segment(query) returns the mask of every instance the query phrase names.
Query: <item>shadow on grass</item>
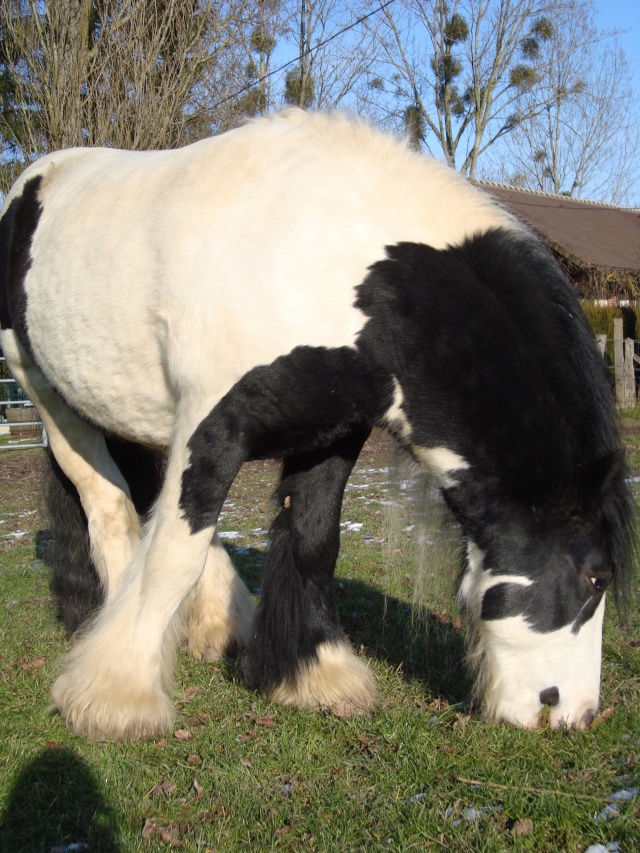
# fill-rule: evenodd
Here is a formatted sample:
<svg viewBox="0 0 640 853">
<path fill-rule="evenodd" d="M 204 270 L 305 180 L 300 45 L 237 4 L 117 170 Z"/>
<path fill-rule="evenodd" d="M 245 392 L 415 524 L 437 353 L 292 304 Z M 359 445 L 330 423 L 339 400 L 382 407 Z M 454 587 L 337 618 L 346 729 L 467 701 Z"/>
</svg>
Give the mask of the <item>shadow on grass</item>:
<svg viewBox="0 0 640 853">
<path fill-rule="evenodd" d="M 414 611 L 411 604 L 386 595 L 369 585 L 357 580 L 340 577 L 334 583 L 334 597 L 341 623 L 355 649 L 364 646 L 367 654 L 387 663 L 395 669 L 400 668 L 406 678 L 418 680 L 423 683 L 426 697 L 444 699 L 453 705 L 467 700 L 473 686 L 464 666 L 465 648 L 463 635 L 458 626 L 441 613 L 436 613 L 426 610 Z M 266 555 L 258 549 L 228 547 L 228 551 L 240 575 L 251 590 L 256 590 L 260 584 L 260 571 Z"/>
<path fill-rule="evenodd" d="M 47 528 L 42 528 L 35 532 L 34 542 L 35 554 L 36 559 L 42 560 L 47 566 L 47 553 L 51 544 L 52 536 L 51 531 Z"/>
<path fill-rule="evenodd" d="M 95 777 L 85 762 L 69 748 L 46 750 L 29 763 L 18 775 L 10 793 L 6 808 L 0 817 L 0 850 L 4 853 L 49 853 L 54 850 L 63 853 L 80 853 L 87 850 L 96 853 L 119 851 L 115 814 L 102 795 Z"/>
</svg>

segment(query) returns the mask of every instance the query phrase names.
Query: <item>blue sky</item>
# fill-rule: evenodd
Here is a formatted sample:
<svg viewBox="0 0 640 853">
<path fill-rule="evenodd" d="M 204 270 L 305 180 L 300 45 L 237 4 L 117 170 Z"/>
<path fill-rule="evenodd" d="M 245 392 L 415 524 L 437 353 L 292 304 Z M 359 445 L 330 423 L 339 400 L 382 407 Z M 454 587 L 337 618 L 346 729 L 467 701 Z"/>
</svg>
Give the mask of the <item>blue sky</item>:
<svg viewBox="0 0 640 853">
<path fill-rule="evenodd" d="M 636 0 L 596 0 L 596 6 L 599 12 L 599 24 L 604 29 L 618 29 L 627 31 L 619 35 L 619 40 L 631 64 L 634 74 L 633 84 L 636 95 L 636 104 L 640 99 L 640 2 Z M 636 174 L 640 176 L 640 149 L 636 158 Z M 635 197 L 640 199 L 640 190 L 635 193 Z"/>
<path fill-rule="evenodd" d="M 604 29 L 612 29 L 629 30 L 619 36 L 620 43 L 632 65 L 634 70 L 634 87 L 640 98 L 640 2 L 636 0 L 596 0 L 596 7 L 599 12 L 599 24 Z"/>
</svg>

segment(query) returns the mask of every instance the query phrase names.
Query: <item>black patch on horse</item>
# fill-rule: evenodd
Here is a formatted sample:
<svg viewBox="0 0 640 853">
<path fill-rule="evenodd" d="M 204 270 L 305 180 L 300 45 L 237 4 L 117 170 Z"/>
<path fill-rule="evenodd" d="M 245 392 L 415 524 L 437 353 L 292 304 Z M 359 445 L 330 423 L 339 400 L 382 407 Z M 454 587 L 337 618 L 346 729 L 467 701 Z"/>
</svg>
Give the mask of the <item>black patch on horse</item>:
<svg viewBox="0 0 640 853">
<path fill-rule="evenodd" d="M 270 531 L 270 545 L 263 571 L 262 596 L 253 632 L 244 657 L 244 671 L 247 682 L 252 688 L 267 691 L 296 677 L 301 667 L 317 660 L 317 648 L 325 642 L 344 643 L 345 637 L 334 607 L 332 581 L 340 544 L 340 517 L 344 487 L 369 432 L 365 430 L 353 434 L 322 450 L 293 456 L 285 460 L 280 484 L 275 496 L 280 509 Z"/>
<path fill-rule="evenodd" d="M 371 428 L 392 402 L 392 381 L 384 369 L 367 361 L 353 348 L 298 347 L 268 365 L 256 367 L 245 374 L 200 423 L 189 440 L 190 464 L 183 474 L 180 507 L 193 533 L 214 525 L 227 492 L 240 466 L 245 459 L 284 458 L 329 447 L 347 436 Z"/>
<path fill-rule="evenodd" d="M 272 526 L 269 550 L 263 572 L 263 596 L 244 661 L 246 680 L 256 689 L 268 690 L 297 675 L 300 666 L 317 660 L 317 647 L 326 642 L 345 642 L 333 603 L 331 585 L 339 548 L 339 523 L 342 498 L 347 479 L 371 427 L 392 403 L 392 381 L 383 369 L 369 363 L 353 348 L 299 347 L 270 364 L 252 369 L 237 383 L 198 426 L 189 442 L 190 464 L 183 474 L 180 506 L 193 534 L 215 523 L 228 490 L 243 460 L 254 458 L 284 458 L 282 478 L 276 496 L 281 508 Z"/>
<path fill-rule="evenodd" d="M 520 497 L 526 505 L 540 505 L 552 494 L 562 491 L 588 455 L 588 463 L 601 457 L 604 437 L 610 450 L 615 438 L 598 434 L 601 419 L 593 419 L 593 406 L 601 406 L 598 396 L 591 400 L 581 387 L 587 367 L 590 388 L 611 397 L 604 370 L 579 307 L 556 265 L 531 242 L 506 231 L 493 231 L 466 241 L 462 246 L 439 251 L 427 245 L 404 243 L 388 248 L 388 259 L 372 266 L 370 275 L 360 288 L 357 304 L 371 319 L 362 331 L 358 345 L 396 375 L 405 393 L 404 409 L 412 428 L 412 443 L 426 447 L 445 446 L 466 458 L 481 475 L 497 476 L 511 497 Z"/>
<path fill-rule="evenodd" d="M 484 594 L 481 609 L 481 619 L 490 621 L 521 615 L 532 630 L 538 633 L 549 633 L 571 624 L 574 634 L 593 616 L 612 577 L 611 556 L 606 543 L 606 535 L 598 529 L 597 518 L 587 515 L 583 523 L 542 520 L 517 518 L 511 522 L 508 518 L 492 533 L 492 541 L 484 557 L 484 568 L 495 574 L 514 576 L 514 582 L 504 581 L 491 586 Z M 519 577 L 527 577 L 531 582 L 527 586 L 518 582 Z"/>
<path fill-rule="evenodd" d="M 0 326 L 5 329 L 14 329 L 23 346 L 31 353 L 26 319 L 27 305 L 27 296 L 25 286 L 25 279 L 32 262 L 31 254 L 32 240 L 42 212 L 42 206 L 38 197 L 42 176 L 38 176 L 26 182 L 20 196 L 13 199 L 0 222 Z"/>
</svg>

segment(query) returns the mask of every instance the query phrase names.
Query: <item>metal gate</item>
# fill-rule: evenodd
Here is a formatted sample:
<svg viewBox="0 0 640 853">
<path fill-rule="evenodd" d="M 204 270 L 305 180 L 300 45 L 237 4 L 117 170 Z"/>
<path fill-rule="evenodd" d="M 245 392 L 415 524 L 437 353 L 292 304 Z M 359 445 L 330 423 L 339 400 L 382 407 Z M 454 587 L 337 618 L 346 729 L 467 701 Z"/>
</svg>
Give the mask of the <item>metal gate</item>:
<svg viewBox="0 0 640 853">
<path fill-rule="evenodd" d="M 15 379 L 11 377 L 7 367 L 5 358 L 0 355 L 0 452 L 12 450 L 21 450 L 45 447 L 47 443 L 46 431 L 33 404 L 26 396 Z"/>
</svg>

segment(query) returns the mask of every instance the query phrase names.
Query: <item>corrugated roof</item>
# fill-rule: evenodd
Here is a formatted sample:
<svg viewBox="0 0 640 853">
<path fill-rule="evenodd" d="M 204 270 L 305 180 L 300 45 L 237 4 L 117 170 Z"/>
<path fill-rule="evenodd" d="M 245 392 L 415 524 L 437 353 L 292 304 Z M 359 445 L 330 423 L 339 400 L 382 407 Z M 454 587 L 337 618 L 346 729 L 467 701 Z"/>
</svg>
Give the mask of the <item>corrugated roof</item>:
<svg viewBox="0 0 640 853">
<path fill-rule="evenodd" d="M 477 182 L 481 187 L 501 202 L 505 207 L 532 227 L 558 252 L 581 266 L 592 265 L 624 270 L 640 271 L 640 210 L 618 207 L 518 189 L 486 182 Z"/>
</svg>

